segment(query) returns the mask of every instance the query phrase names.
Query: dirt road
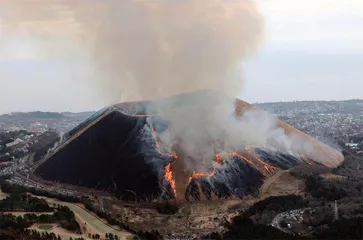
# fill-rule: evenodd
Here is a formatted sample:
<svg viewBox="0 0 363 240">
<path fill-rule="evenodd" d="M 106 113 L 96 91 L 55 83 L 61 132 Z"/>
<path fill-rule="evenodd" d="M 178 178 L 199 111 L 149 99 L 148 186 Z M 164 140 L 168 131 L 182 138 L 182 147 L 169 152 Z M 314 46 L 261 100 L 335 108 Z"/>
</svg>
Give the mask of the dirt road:
<svg viewBox="0 0 363 240">
<path fill-rule="evenodd" d="M 271 185 L 277 181 L 283 174 L 287 172 L 286 170 L 280 170 L 278 171 L 272 176 L 266 180 L 262 186 L 260 191 L 260 195 L 263 196 L 267 193 Z"/>
</svg>

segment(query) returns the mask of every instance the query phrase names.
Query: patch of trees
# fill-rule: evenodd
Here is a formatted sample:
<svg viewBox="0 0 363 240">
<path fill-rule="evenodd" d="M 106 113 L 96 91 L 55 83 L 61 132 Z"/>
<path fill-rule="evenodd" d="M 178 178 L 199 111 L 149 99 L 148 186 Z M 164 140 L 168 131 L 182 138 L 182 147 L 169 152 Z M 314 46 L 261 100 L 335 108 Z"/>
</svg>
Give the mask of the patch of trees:
<svg viewBox="0 0 363 240">
<path fill-rule="evenodd" d="M 172 215 L 177 213 L 179 209 L 180 208 L 176 205 L 178 204 L 168 202 L 164 202 L 162 203 L 157 203 L 155 204 L 155 208 L 159 213 L 163 214 Z"/>
<path fill-rule="evenodd" d="M 267 226 L 260 224 L 255 224 L 251 219 L 240 216 L 235 216 L 231 221 L 224 224 L 226 231 L 221 234 L 216 232 L 212 233 L 205 237 L 205 239 L 264 239 L 296 239 L 298 237 L 284 233 L 277 229 L 271 226 Z"/>
<path fill-rule="evenodd" d="M 321 231 L 322 232 L 315 233 L 315 237 L 318 239 L 362 239 L 363 237 L 363 219 L 361 218 L 355 218 L 351 219 L 343 219 L 335 221 L 329 224 L 328 227 Z"/>
<path fill-rule="evenodd" d="M 37 212 L 50 212 L 54 210 L 48 205 L 48 204 L 45 199 L 36 198 L 31 196 L 32 195 L 16 192 L 12 192 L 9 196 L 4 199 L 0 201 L 0 211 L 16 211 Z"/>
<path fill-rule="evenodd" d="M 319 167 L 320 171 L 318 169 L 308 168 L 296 168 L 291 170 L 290 172 L 293 176 L 301 178 L 305 180 L 306 186 L 306 190 L 315 198 L 327 201 L 339 200 L 345 198 L 354 198 L 362 196 L 363 192 L 363 167 L 362 169 L 363 161 L 363 157 L 355 154 L 350 151 L 344 151 L 343 153 L 345 160 L 341 165 L 331 171 L 334 174 L 339 175 L 344 177 L 340 178 L 336 178 L 330 179 L 321 177 L 320 175 L 327 172 L 324 172 L 323 168 Z"/>
<path fill-rule="evenodd" d="M 314 198 L 320 198 L 329 201 L 338 200 L 348 196 L 347 190 L 348 192 L 349 190 L 348 181 L 342 181 L 338 180 L 338 181 L 335 180 L 325 181 L 322 177 L 318 176 L 311 176 L 307 178 L 306 183 L 306 188 Z M 355 192 L 358 189 L 354 189 Z"/>
<path fill-rule="evenodd" d="M 347 197 L 352 198 L 362 196 L 363 192 L 363 182 L 353 178 L 349 178 L 337 180 L 327 180 L 319 176 L 311 176 L 306 179 L 306 189 L 310 192 L 313 197 L 318 198 L 329 201 L 338 200 Z"/>
<path fill-rule="evenodd" d="M 110 214 L 106 212 L 102 211 L 98 208 L 93 205 L 90 201 L 83 201 L 83 203 L 86 209 L 90 211 L 95 213 L 95 214 L 101 218 L 105 219 L 108 223 L 108 224 L 113 225 L 120 225 L 120 222 L 114 217 Z"/>
<path fill-rule="evenodd" d="M 287 195 L 285 196 L 275 196 L 269 197 L 252 205 L 249 209 L 242 213 L 243 218 L 244 217 L 250 217 L 258 213 L 261 213 L 267 211 L 273 211 L 278 214 L 279 213 L 296 209 L 304 208 L 309 203 L 300 196 L 294 195 Z"/>
<path fill-rule="evenodd" d="M 56 192 L 51 192 L 43 190 L 36 189 L 34 188 L 30 188 L 22 186 L 14 186 L 3 180 L 0 181 L 1 189 L 2 191 L 6 193 L 11 193 L 15 191 L 20 192 L 27 192 L 31 193 L 35 195 L 45 196 L 46 197 L 59 199 L 59 200 L 67 202 L 78 203 L 82 200 L 75 196 L 65 195 L 60 194 Z"/>
<path fill-rule="evenodd" d="M 151 230 L 153 231 L 148 232 L 150 231 L 138 231 L 137 233 L 138 239 L 145 240 L 160 240 L 164 239 L 160 233 L 156 230 Z"/>
<path fill-rule="evenodd" d="M 89 233 L 89 238 L 94 239 L 100 239 L 101 236 L 98 234 L 93 234 Z"/>
<path fill-rule="evenodd" d="M 35 230 L 24 229 L 16 230 L 10 229 L 12 230 L 0 230 L 0 239 L 3 240 L 18 240 L 22 239 L 27 240 L 61 240 L 61 238 L 58 234 L 58 236 L 53 233 L 43 232 L 41 233 Z"/>
<path fill-rule="evenodd" d="M 54 220 L 59 222 L 61 227 L 68 230 L 72 231 L 81 232 L 81 228 L 79 224 L 75 219 L 75 215 L 74 215 L 73 211 L 66 206 L 61 206 L 59 205 L 56 212 L 52 216 L 56 219 Z"/>
<path fill-rule="evenodd" d="M 35 214 L 26 214 L 23 216 L 15 216 L 11 214 L 4 214 L 0 215 L 0 229 L 18 229 L 18 230 L 30 227 L 33 223 L 58 223 L 64 228 L 68 230 L 73 231 L 81 232 L 80 226 L 76 220 L 74 214 L 68 207 L 64 206 L 59 206 L 56 208 L 56 212 L 51 215 L 43 214 L 38 216 Z"/>
<path fill-rule="evenodd" d="M 290 174 L 295 177 L 305 179 L 311 176 L 329 173 L 331 172 L 331 169 L 327 167 L 323 166 L 316 165 L 310 166 L 311 165 L 307 166 L 302 165 L 291 169 L 289 170 Z"/>
<path fill-rule="evenodd" d="M 110 240 L 119 240 L 119 239 L 118 235 L 110 233 L 106 233 L 105 235 L 105 239 Z"/>
<path fill-rule="evenodd" d="M 297 236 L 287 234 L 271 226 L 265 226 L 279 213 L 306 207 L 308 202 L 300 196 L 294 195 L 288 195 L 286 196 L 275 196 L 267 198 L 261 201 L 257 202 L 248 209 L 234 218 L 229 222 L 224 223 L 225 230 L 222 234 L 215 232 L 205 237 L 208 239 L 297 239 Z M 263 221 L 264 218 L 267 221 Z"/>
<path fill-rule="evenodd" d="M 335 174 L 347 177 L 351 179 L 356 179 L 357 181 L 362 180 L 363 180 L 363 156 L 355 154 L 354 152 L 349 150 L 344 150 L 346 151 L 343 151 L 344 158 L 344 162 L 339 166 L 331 171 Z"/>
<path fill-rule="evenodd" d="M 164 239 L 162 235 L 160 234 L 158 230 L 153 230 L 149 231 L 139 230 L 136 229 L 131 227 L 129 224 L 122 222 L 121 221 L 119 225 L 120 227 L 120 228 L 125 230 L 135 235 L 134 239 L 137 240 L 137 239 L 146 240 L 160 240 Z"/>
</svg>

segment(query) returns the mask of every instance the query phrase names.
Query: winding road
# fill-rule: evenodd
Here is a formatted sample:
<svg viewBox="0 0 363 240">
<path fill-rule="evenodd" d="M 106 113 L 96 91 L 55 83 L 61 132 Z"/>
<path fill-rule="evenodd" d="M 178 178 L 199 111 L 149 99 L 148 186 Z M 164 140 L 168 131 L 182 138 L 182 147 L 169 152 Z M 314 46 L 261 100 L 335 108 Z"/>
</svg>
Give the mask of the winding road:
<svg viewBox="0 0 363 240">
<path fill-rule="evenodd" d="M 87 228 L 87 233 L 95 234 L 99 233 L 102 237 L 107 233 L 113 233 L 111 234 L 116 235 L 121 239 L 125 239 L 129 236 L 133 236 L 133 234 L 129 233 L 118 228 L 119 227 L 109 225 L 105 220 L 98 217 L 98 216 L 84 208 L 83 205 L 66 202 L 51 198 L 40 196 L 34 196 L 36 197 L 45 199 L 48 203 L 57 204 L 69 207 L 74 213 L 81 226 Z"/>
</svg>

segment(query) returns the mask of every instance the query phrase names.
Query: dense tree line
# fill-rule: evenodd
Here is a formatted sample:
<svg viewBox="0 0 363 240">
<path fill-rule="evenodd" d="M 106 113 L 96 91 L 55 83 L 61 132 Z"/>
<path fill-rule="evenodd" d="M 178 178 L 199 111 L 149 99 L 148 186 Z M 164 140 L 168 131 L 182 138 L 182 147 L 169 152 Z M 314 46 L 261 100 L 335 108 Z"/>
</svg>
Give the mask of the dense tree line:
<svg viewBox="0 0 363 240">
<path fill-rule="evenodd" d="M 314 234 L 317 239 L 362 239 L 363 237 L 363 218 L 354 218 L 350 219 L 343 219 L 335 221 L 330 223 L 327 228 L 326 228 L 321 231 Z"/>
<path fill-rule="evenodd" d="M 19 230 L 24 229 L 29 227 L 35 223 L 58 223 L 64 228 L 71 231 L 75 231 L 80 232 L 80 226 L 76 220 L 74 214 L 68 207 L 64 206 L 58 206 L 55 211 L 52 215 L 44 214 L 38 216 L 35 214 L 26 214 L 23 216 L 17 216 L 10 214 L 0 214 L 0 229 L 15 229 Z"/>
<path fill-rule="evenodd" d="M 344 150 L 343 152 L 344 158 L 344 162 L 339 166 L 331 171 L 335 174 L 347 177 L 351 179 L 354 179 L 358 181 L 363 179 L 363 156 L 360 154 L 356 154 L 354 151 L 350 150 Z"/>
<path fill-rule="evenodd" d="M 322 177 L 323 174 L 328 172 L 321 167 L 310 168 L 299 168 L 293 169 L 289 172 L 294 176 L 305 180 L 306 186 L 306 190 L 315 198 L 325 201 L 332 201 L 336 200 L 360 197 L 363 195 L 363 156 L 357 155 L 350 151 L 344 151 L 343 153 L 345 158 L 344 162 L 338 167 L 328 171 L 334 173 L 332 174 L 343 176 L 330 179 Z"/>
<path fill-rule="evenodd" d="M 17 192 L 12 192 L 9 196 L 2 200 L 0 200 L 0 211 L 16 211 L 37 212 L 50 212 L 54 210 L 48 205 L 48 204 L 45 199 L 35 198 L 37 197 L 32 197 L 31 195 Z"/>
<path fill-rule="evenodd" d="M 3 240 L 61 240 L 61 238 L 59 235 L 55 235 L 54 233 L 43 232 L 41 233 L 35 230 L 24 229 L 16 230 L 13 229 L 9 230 L 0 230 L 0 239 Z"/>
<path fill-rule="evenodd" d="M 178 208 L 177 204 L 173 203 L 167 201 L 167 202 L 156 203 L 155 206 L 156 211 L 162 214 L 172 215 L 177 213 L 179 210 L 179 206 Z"/>
<path fill-rule="evenodd" d="M 204 238 L 209 239 L 297 239 L 298 236 L 289 235 L 271 226 L 267 226 L 276 215 L 280 213 L 296 209 L 304 208 L 308 205 L 308 201 L 304 200 L 301 196 L 293 195 L 288 195 L 286 196 L 275 196 L 269 197 L 254 204 L 248 209 L 232 219 L 232 220 L 224 223 L 225 231 L 222 233 L 213 232 Z"/>
<path fill-rule="evenodd" d="M 95 213 L 95 214 L 101 218 L 105 219 L 108 223 L 108 224 L 113 225 L 120 225 L 120 221 L 119 221 L 114 217 L 110 214 L 106 212 L 102 211 L 98 208 L 93 205 L 90 201 L 85 200 L 83 203 L 86 209 L 90 211 Z"/>
<path fill-rule="evenodd" d="M 319 176 L 310 176 L 306 181 L 306 188 L 310 193 L 314 197 L 323 199 L 329 201 L 339 200 L 343 198 L 347 197 L 362 196 L 362 189 L 363 183 L 356 182 L 351 180 L 331 180 L 327 181 L 323 178 Z"/>
<path fill-rule="evenodd" d="M 30 188 L 22 186 L 15 186 L 10 184 L 4 180 L 0 180 L 1 189 L 4 193 L 21 192 L 27 192 L 31 193 L 35 195 L 43 196 L 51 198 L 55 198 L 65 202 L 78 203 L 82 202 L 82 199 L 78 198 L 77 196 L 63 195 L 56 192 L 57 191 L 52 192 L 44 190 L 34 189 L 36 188 Z"/>
<path fill-rule="evenodd" d="M 251 219 L 241 216 L 235 216 L 231 221 L 224 224 L 226 231 L 221 234 L 216 232 L 212 233 L 205 237 L 205 239 L 264 239 L 296 239 L 296 236 L 291 235 L 284 233 L 277 229 L 271 226 L 267 226 L 260 224 L 255 224 Z"/>
<path fill-rule="evenodd" d="M 271 226 L 267 226 L 259 224 L 255 224 L 251 219 L 241 216 L 237 216 L 229 222 L 225 223 L 226 232 L 220 233 L 214 232 L 203 238 L 206 239 L 362 239 L 363 235 L 363 218 L 343 219 L 337 221 L 331 222 L 319 231 L 308 237 L 299 236 L 286 234 L 275 228 Z"/>
<path fill-rule="evenodd" d="M 278 213 L 285 212 L 291 210 L 303 208 L 307 206 L 308 202 L 301 197 L 302 196 L 292 195 L 287 195 L 285 196 L 275 196 L 269 197 L 252 205 L 249 209 L 242 213 L 243 218 L 244 217 L 250 217 L 255 214 L 264 212 L 265 211 L 273 211 L 278 214 Z"/>
</svg>

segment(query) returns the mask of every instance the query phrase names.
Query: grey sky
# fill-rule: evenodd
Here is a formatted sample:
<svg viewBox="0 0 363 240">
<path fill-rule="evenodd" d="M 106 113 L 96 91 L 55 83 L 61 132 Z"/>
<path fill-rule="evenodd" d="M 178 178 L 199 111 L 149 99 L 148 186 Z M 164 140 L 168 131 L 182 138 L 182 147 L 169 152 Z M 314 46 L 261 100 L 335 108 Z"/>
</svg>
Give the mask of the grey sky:
<svg viewBox="0 0 363 240">
<path fill-rule="evenodd" d="M 359 98 L 363 98 L 363 40 L 363 0 L 307 0 L 303 1 L 283 0 L 258 0 L 260 7 L 266 22 L 266 37 L 261 49 L 243 64 L 246 77 L 245 86 L 239 97 L 250 102 L 306 100 L 331 100 Z M 92 71 L 87 63 L 75 57 L 66 64 L 43 58 L 38 56 L 37 47 L 42 44 L 42 40 L 33 38 L 27 34 L 19 34 L 7 35 L 3 32 L 0 44 L 0 82 L 1 86 L 0 103 L 0 113 L 16 111 L 42 110 L 57 111 L 72 111 L 93 110 L 102 107 L 92 80 Z M 70 47 L 77 48 L 82 46 L 70 38 L 57 40 L 68 42 Z"/>
</svg>

